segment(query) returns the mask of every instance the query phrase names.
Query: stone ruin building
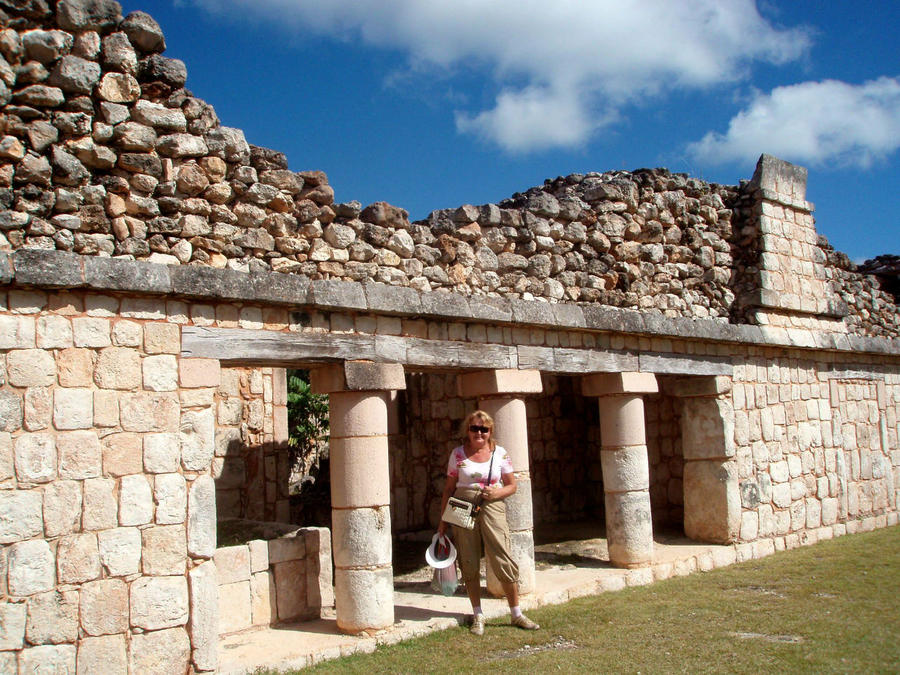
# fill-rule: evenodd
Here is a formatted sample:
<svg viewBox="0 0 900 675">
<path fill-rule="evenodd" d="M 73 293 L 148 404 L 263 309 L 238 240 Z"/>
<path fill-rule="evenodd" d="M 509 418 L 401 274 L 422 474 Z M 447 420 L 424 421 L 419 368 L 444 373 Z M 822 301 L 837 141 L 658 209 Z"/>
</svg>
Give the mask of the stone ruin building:
<svg viewBox="0 0 900 675">
<path fill-rule="evenodd" d="M 324 172 L 289 170 L 284 154 L 248 144 L 241 130 L 221 125 L 212 107 L 185 89 L 186 65 L 163 55 L 165 37 L 149 14 L 127 15 L 111 0 L 0 0 L 0 615 L 0 672 L 195 672 L 216 670 L 219 634 L 315 615 L 333 604 L 341 631 L 377 630 L 393 624 L 392 534 L 431 529 L 437 524 L 444 465 L 463 416 L 479 405 L 495 416 L 498 439 L 512 454 L 520 488 L 510 503 L 510 520 L 526 593 L 534 582 L 533 525 L 578 519 L 605 520 L 612 565 L 638 569 L 653 560 L 653 528 L 674 527 L 696 541 L 726 544 L 737 562 L 835 536 L 897 524 L 900 489 L 900 309 L 883 276 L 865 275 L 817 234 L 806 192 L 807 170 L 763 154 L 751 180 L 727 187 L 658 169 L 572 175 L 548 181 L 501 203 L 437 211 L 419 223 L 391 204 L 336 203 Z M 314 390 L 330 397 L 331 528 L 290 526 L 285 369 L 308 369 Z M 270 524 L 267 538 L 217 548 L 217 524 L 229 518 Z"/>
</svg>

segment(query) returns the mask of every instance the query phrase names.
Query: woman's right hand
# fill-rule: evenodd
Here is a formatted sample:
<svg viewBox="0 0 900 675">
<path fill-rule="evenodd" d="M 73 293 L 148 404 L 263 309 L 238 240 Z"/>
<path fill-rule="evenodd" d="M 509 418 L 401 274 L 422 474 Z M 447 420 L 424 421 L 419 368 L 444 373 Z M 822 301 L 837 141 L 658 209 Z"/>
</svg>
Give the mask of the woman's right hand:
<svg viewBox="0 0 900 675">
<path fill-rule="evenodd" d="M 444 520 L 440 521 L 437 529 L 437 533 L 441 536 L 444 536 L 446 529 L 447 524 Z"/>
</svg>

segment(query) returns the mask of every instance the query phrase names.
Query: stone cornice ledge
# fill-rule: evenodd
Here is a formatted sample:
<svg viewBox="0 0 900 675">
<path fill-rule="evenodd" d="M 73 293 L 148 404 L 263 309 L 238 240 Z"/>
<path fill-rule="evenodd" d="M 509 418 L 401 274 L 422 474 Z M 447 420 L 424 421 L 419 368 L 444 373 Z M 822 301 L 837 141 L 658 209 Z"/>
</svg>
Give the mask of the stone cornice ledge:
<svg viewBox="0 0 900 675">
<path fill-rule="evenodd" d="M 190 298 L 275 304 L 326 311 L 352 311 L 462 321 L 480 321 L 548 329 L 557 328 L 646 335 L 653 337 L 691 339 L 719 342 L 900 356 L 900 339 L 868 337 L 741 324 L 730 324 L 708 319 L 691 319 L 598 305 L 553 304 L 544 302 L 464 295 L 440 291 L 421 293 L 407 287 L 396 287 L 373 282 L 363 283 L 332 280 L 311 280 L 276 272 L 249 273 L 198 266 L 171 266 L 132 260 L 85 256 L 59 251 L 20 249 L 12 253 L 0 251 L 0 284 L 52 289 L 61 288 L 157 295 L 175 295 Z"/>
</svg>

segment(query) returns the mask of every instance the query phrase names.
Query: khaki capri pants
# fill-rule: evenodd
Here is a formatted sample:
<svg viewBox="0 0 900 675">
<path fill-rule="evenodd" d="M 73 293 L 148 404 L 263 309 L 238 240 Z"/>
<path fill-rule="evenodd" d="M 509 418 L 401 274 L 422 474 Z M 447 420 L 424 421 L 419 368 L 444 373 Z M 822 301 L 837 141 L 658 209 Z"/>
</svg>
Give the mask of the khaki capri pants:
<svg viewBox="0 0 900 675">
<path fill-rule="evenodd" d="M 453 525 L 453 533 L 462 577 L 466 584 L 472 583 L 480 584 L 480 560 L 483 552 L 497 579 L 505 584 L 518 582 L 519 571 L 517 564 L 511 555 L 510 535 L 506 515 L 505 503 L 501 500 L 483 503 L 473 529 L 469 530 Z M 454 493 L 455 497 L 472 501 L 481 490 L 475 487 L 458 487 Z"/>
</svg>

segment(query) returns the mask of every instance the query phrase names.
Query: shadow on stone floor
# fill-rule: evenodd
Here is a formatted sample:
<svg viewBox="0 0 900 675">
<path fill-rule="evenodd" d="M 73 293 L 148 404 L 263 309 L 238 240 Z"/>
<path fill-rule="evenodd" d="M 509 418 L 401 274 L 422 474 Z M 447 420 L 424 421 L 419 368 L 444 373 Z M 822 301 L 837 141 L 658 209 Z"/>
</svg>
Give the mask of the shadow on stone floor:
<svg viewBox="0 0 900 675">
<path fill-rule="evenodd" d="M 534 530 L 536 568 L 541 569 L 553 566 L 571 566 L 587 568 L 610 568 L 605 522 L 601 519 L 538 524 Z M 423 590 L 427 588 L 433 571 L 425 564 L 424 553 L 430 542 L 431 535 L 423 532 L 415 536 L 395 538 L 393 552 L 393 564 L 396 583 L 400 583 L 407 587 L 421 586 Z M 687 538 L 681 530 L 674 527 L 654 526 L 654 542 L 661 547 L 698 545 Z"/>
</svg>

